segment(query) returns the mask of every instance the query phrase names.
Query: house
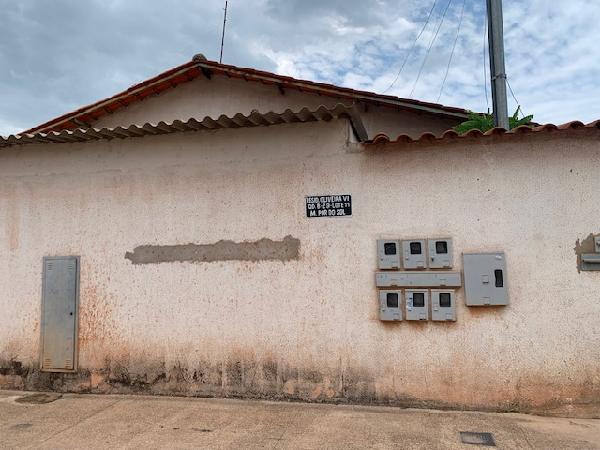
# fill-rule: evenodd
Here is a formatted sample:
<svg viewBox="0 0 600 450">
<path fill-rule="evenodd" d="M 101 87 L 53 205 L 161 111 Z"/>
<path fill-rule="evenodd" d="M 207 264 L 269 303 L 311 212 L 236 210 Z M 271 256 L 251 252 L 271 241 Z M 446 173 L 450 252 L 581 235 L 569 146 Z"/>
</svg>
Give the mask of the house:
<svg viewBox="0 0 600 450">
<path fill-rule="evenodd" d="M 600 273 L 595 259 L 600 251 L 600 140 L 600 122 L 468 133 L 462 136 L 448 130 L 468 117 L 463 109 L 365 92 L 207 61 L 201 56 L 116 95 L 0 141 L 0 249 L 5 261 L 0 270 L 0 387 L 98 393 L 141 393 L 281 399 L 597 415 L 600 404 Z"/>
</svg>

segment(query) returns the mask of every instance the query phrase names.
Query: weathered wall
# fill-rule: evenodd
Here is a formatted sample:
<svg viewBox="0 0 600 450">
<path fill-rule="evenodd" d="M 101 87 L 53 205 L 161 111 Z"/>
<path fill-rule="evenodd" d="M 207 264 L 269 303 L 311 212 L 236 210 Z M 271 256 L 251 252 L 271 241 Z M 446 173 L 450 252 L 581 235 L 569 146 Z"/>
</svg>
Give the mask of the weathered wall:
<svg viewBox="0 0 600 450">
<path fill-rule="evenodd" d="M 222 115 L 232 116 L 238 113 L 249 114 L 254 110 L 264 113 L 271 111 L 282 112 L 287 109 L 298 111 L 305 107 L 314 110 L 323 105 L 331 107 L 338 103 L 351 104 L 351 100 L 318 95 L 285 88 L 283 96 L 276 86 L 228 78 L 221 76 L 215 76 L 210 80 L 203 77 L 180 85 L 159 95 L 134 104 L 102 118 L 92 125 L 96 127 L 105 127 L 128 126 L 132 124 L 155 123 L 161 121 L 170 122 L 176 119 L 185 120 L 192 118 L 202 119 L 207 116 L 216 118 Z M 394 137 L 404 132 L 416 138 L 426 131 L 439 134 L 461 122 L 429 114 L 422 114 L 406 111 L 400 111 L 390 107 L 379 107 L 370 105 L 366 108 L 361 104 L 361 115 L 370 137 L 382 132 Z"/>
<path fill-rule="evenodd" d="M 349 132 L 347 121 L 336 122 L 183 134 L 84 144 L 15 147 L 0 151 L 0 252 L 5 260 L 0 269 L 0 385 L 4 387 L 47 388 L 93 392 L 139 392 L 245 396 L 470 408 L 576 413 L 585 405 L 597 414 L 600 391 L 600 273 L 577 272 L 576 241 L 599 231 L 600 144 L 593 139 L 516 139 L 496 145 L 486 141 L 378 152 L 360 152 L 356 144 L 347 144 Z M 507 257 L 511 304 L 503 308 L 467 308 L 459 290 L 457 323 L 411 323 L 385 324 L 379 321 L 374 279 L 377 237 L 453 236 L 458 269 L 463 251 L 505 250 Z M 37 369 L 43 255 L 81 255 L 80 370 L 76 375 L 40 374 Z M 207 245 L 223 241 L 285 241 L 286 236 L 299 240 L 298 257 L 239 261 L 134 263 L 125 255 L 143 245 Z M 347 192 L 353 195 L 353 217 L 337 219 L 305 219 L 304 195 Z"/>
</svg>

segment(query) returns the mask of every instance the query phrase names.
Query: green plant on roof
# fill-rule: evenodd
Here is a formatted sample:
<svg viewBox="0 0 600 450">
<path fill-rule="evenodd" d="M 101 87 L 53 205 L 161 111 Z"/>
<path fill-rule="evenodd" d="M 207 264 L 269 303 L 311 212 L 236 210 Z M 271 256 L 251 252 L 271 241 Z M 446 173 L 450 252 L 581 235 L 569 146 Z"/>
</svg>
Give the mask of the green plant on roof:
<svg viewBox="0 0 600 450">
<path fill-rule="evenodd" d="M 494 128 L 494 118 L 492 114 L 486 113 L 481 114 L 479 113 L 470 112 L 468 120 L 454 127 L 454 129 L 458 134 L 463 134 L 471 130 L 476 129 L 485 132 L 493 128 Z M 533 115 L 529 115 L 519 119 L 518 116 L 520 112 L 520 105 L 509 119 L 509 128 L 512 129 L 521 126 L 531 126 L 531 122 L 533 118 Z"/>
</svg>

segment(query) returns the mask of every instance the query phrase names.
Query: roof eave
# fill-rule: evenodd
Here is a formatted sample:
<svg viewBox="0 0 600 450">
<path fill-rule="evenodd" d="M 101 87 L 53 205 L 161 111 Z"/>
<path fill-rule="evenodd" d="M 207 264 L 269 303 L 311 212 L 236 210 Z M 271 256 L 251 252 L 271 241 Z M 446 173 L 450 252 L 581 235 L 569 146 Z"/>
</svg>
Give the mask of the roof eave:
<svg viewBox="0 0 600 450">
<path fill-rule="evenodd" d="M 202 120 L 190 119 L 186 121 L 177 120 L 167 123 L 162 121 L 156 124 L 147 123 L 143 125 L 131 125 L 127 127 L 103 128 L 79 128 L 71 130 L 52 131 L 48 133 L 39 132 L 33 133 L 24 133 L 0 138 L 0 148 L 17 145 L 34 144 L 67 143 L 130 138 L 193 131 L 199 131 L 238 128 L 266 127 L 287 124 L 319 122 L 328 122 L 335 119 L 348 119 L 358 142 L 365 142 L 368 138 L 367 133 L 360 116 L 355 107 L 338 104 L 331 108 L 321 106 L 314 110 L 304 108 L 295 112 L 288 109 L 280 113 L 271 112 L 261 113 L 255 111 L 247 115 L 239 113 L 232 116 L 221 115 L 217 118 L 206 117 Z"/>
</svg>

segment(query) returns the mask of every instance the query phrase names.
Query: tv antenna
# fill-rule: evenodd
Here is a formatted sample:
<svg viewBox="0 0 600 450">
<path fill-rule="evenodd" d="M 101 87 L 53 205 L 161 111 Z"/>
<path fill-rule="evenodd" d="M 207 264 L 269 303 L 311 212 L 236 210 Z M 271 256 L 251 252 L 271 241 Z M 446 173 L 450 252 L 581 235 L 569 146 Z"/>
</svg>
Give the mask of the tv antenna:
<svg viewBox="0 0 600 450">
<path fill-rule="evenodd" d="M 226 24 L 227 14 L 228 0 L 225 1 L 224 15 L 222 33 L 222 34 L 219 63 L 221 64 L 223 55 L 224 40 Z"/>
</svg>

